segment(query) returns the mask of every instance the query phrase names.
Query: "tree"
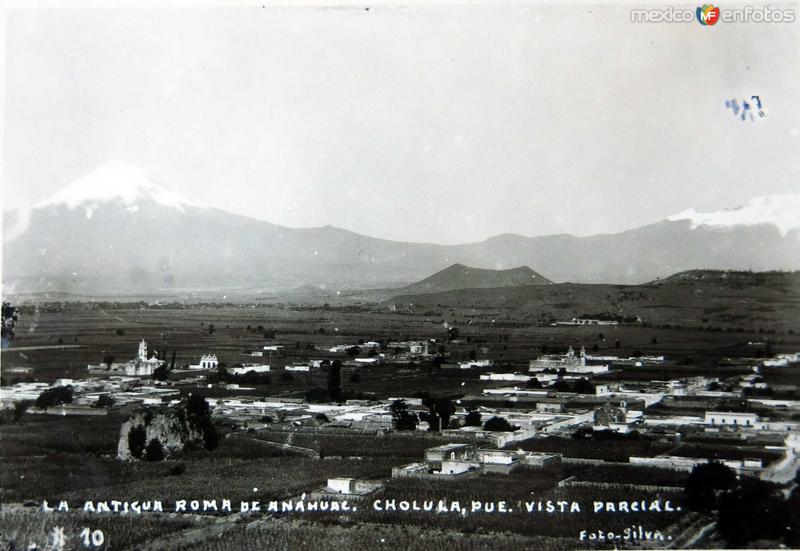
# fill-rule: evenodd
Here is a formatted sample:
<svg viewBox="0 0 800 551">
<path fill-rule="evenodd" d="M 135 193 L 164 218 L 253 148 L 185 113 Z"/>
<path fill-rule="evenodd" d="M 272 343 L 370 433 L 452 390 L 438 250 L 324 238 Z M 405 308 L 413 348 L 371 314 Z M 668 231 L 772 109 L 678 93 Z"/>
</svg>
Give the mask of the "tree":
<svg viewBox="0 0 800 551">
<path fill-rule="evenodd" d="M 348 355 L 352 358 L 356 357 L 361 353 L 361 349 L 357 346 L 352 346 L 350 347 L 349 347 L 345 350 Z"/>
<path fill-rule="evenodd" d="M 341 371 L 342 363 L 338 360 L 334 360 L 331 365 L 328 371 L 328 376 L 327 380 L 328 392 L 331 400 L 337 402 L 342 399 L 341 376 Z"/>
<path fill-rule="evenodd" d="M 31 404 L 31 400 L 22 400 L 14 403 L 14 407 L 13 420 L 18 422 L 26 412 Z"/>
<path fill-rule="evenodd" d="M 169 369 L 165 363 L 154 370 L 153 375 L 154 380 L 163 382 L 169 380 Z"/>
<path fill-rule="evenodd" d="M 294 377 L 291 372 L 285 370 L 280 373 L 279 377 L 279 381 L 282 382 L 290 382 L 294 381 Z"/>
<path fill-rule="evenodd" d="M 482 425 L 481 420 L 481 415 L 479 411 L 475 409 L 469 411 L 465 419 L 465 426 L 474 426 L 479 427 Z"/>
<path fill-rule="evenodd" d="M 455 327 L 449 327 L 447 331 L 448 337 L 448 341 L 454 341 L 458 339 L 460 334 L 459 328 Z"/>
<path fill-rule="evenodd" d="M 115 356 L 113 355 L 105 355 L 102 363 L 106 365 L 107 369 L 111 369 L 112 364 L 115 362 Z"/>
<path fill-rule="evenodd" d="M 787 502 L 775 485 L 755 478 L 743 477 L 738 487 L 719 496 L 719 517 L 717 523 L 717 528 L 730 547 L 742 547 L 750 542 L 758 540 L 777 540 L 783 538 L 787 531 L 787 524 L 790 520 L 790 513 Z"/>
<path fill-rule="evenodd" d="M 792 548 L 797 548 L 800 544 L 800 469 L 798 469 L 794 480 L 794 487 L 787 499 L 787 507 L 789 512 L 787 524 L 787 532 L 785 537 L 785 541 L 788 546 Z"/>
<path fill-rule="evenodd" d="M 400 399 L 394 401 L 390 406 L 390 410 L 394 421 L 395 429 L 399 431 L 411 430 L 415 430 L 418 424 L 417 416 L 408 411 L 408 407 L 404 400 Z"/>
<path fill-rule="evenodd" d="M 455 412 L 455 407 L 450 399 L 444 398 L 440 398 L 436 401 L 434 409 L 436 415 L 440 420 L 439 426 L 443 431 L 449 427 L 451 417 Z"/>
<path fill-rule="evenodd" d="M 319 403 L 328 401 L 329 397 L 328 392 L 324 389 L 320 387 L 315 386 L 306 391 L 305 396 L 306 401 L 310 402 Z"/>
<path fill-rule="evenodd" d="M 211 335 L 216 331 L 214 324 L 209 324 L 208 327 L 208 334 Z"/>
<path fill-rule="evenodd" d="M 73 402 L 73 390 L 72 386 L 59 386 L 44 390 L 37 398 L 34 404 L 36 408 L 44 409 L 51 407 Z"/>
<path fill-rule="evenodd" d="M 505 418 L 494 416 L 485 422 L 483 429 L 487 431 L 502 432 L 510 432 L 514 431 L 517 427 L 513 427 Z"/>
<path fill-rule="evenodd" d="M 423 406 L 428 407 L 429 411 L 428 421 L 429 425 L 429 431 L 433 432 L 443 430 L 448 428 L 450 418 L 455 411 L 455 408 L 450 399 L 444 398 L 433 398 L 429 396 L 425 396 L 422 401 Z"/>
<path fill-rule="evenodd" d="M 588 379 L 584 378 L 580 378 L 575 382 L 574 391 L 580 394 L 595 394 L 595 387 Z"/>
<path fill-rule="evenodd" d="M 206 417 L 201 419 L 199 424 L 203 434 L 204 447 L 210 451 L 217 447 L 220 437 L 218 432 L 210 417 Z"/>
<path fill-rule="evenodd" d="M 361 383 L 362 380 L 360 375 L 357 373 L 353 373 L 349 379 L 350 383 L 355 384 Z"/>
<path fill-rule="evenodd" d="M 687 498 L 687 508 L 696 511 L 711 511 L 718 507 L 718 493 L 734 488 L 737 483 L 736 473 L 730 467 L 718 462 L 708 462 L 694 467 L 687 480 L 685 491 Z"/>
<path fill-rule="evenodd" d="M 574 385 L 568 381 L 564 380 L 563 378 L 559 378 L 556 382 L 551 385 L 551 388 L 559 392 L 574 392 Z"/>
<path fill-rule="evenodd" d="M 163 447 L 161 443 L 157 438 L 153 438 L 147 445 L 145 449 L 144 455 L 146 460 L 151 461 L 159 461 L 163 460 L 165 456 Z"/>
<path fill-rule="evenodd" d="M 128 445 L 132 456 L 138 459 L 142 459 L 146 444 L 146 428 L 142 425 L 138 425 L 130 430 L 128 434 Z"/>
<path fill-rule="evenodd" d="M 202 431 L 204 447 L 209 451 L 214 449 L 218 444 L 220 436 L 211 418 L 211 408 L 205 397 L 199 394 L 192 394 L 185 399 L 183 405 L 188 420 Z"/>
<path fill-rule="evenodd" d="M 204 417 L 210 416 L 210 406 L 205 397 L 199 394 L 190 394 L 185 401 L 185 407 L 187 414 L 191 416 Z"/>
<path fill-rule="evenodd" d="M 7 302 L 2 302 L 2 325 L 0 325 L 0 338 L 1 346 L 3 350 L 7 349 L 15 335 L 15 327 L 18 320 L 18 309 Z"/>
</svg>

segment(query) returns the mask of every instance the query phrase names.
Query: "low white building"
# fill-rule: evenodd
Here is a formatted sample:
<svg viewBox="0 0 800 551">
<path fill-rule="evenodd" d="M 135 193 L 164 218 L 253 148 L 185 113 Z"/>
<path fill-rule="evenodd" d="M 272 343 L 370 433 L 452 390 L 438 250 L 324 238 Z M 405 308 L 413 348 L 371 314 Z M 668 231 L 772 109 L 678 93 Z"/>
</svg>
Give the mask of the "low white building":
<svg viewBox="0 0 800 551">
<path fill-rule="evenodd" d="M 785 354 L 779 354 L 773 358 L 767 359 L 763 361 L 763 366 L 768 367 L 784 367 L 788 366 L 792 364 L 800 363 L 800 351 L 795 353 Z"/>
<path fill-rule="evenodd" d="M 434 474 L 449 475 L 455 475 L 464 474 L 479 469 L 479 463 L 456 461 L 442 461 L 440 471 L 434 471 Z"/>
<path fill-rule="evenodd" d="M 284 368 L 285 371 L 292 372 L 309 372 L 311 369 L 309 365 L 305 364 L 295 364 L 293 365 L 286 365 Z"/>
<path fill-rule="evenodd" d="M 557 321 L 552 325 L 618 325 L 620 322 L 613 320 L 603 320 L 591 318 L 573 318 L 568 321 Z"/>
<path fill-rule="evenodd" d="M 488 373 L 480 375 L 480 380 L 499 381 L 526 382 L 528 382 L 532 377 L 529 375 L 514 373 Z"/>
<path fill-rule="evenodd" d="M 388 349 L 406 353 L 412 355 L 429 355 L 429 343 L 425 341 L 394 341 L 388 343 L 387 347 Z"/>
<path fill-rule="evenodd" d="M 754 413 L 730 412 L 705 412 L 705 424 L 715 426 L 746 427 L 755 427 L 758 423 L 758 416 Z"/>
<path fill-rule="evenodd" d="M 228 373 L 235 375 L 242 375 L 246 373 L 266 373 L 271 371 L 270 365 L 242 364 L 244 365 L 233 367 L 228 368 Z"/>
<path fill-rule="evenodd" d="M 327 481 L 326 491 L 332 493 L 347 494 L 351 494 L 355 493 L 356 487 L 356 483 L 355 479 L 351 478 L 339 477 L 341 478 L 332 478 Z"/>
<path fill-rule="evenodd" d="M 493 365 L 493 361 L 488 359 L 479 360 L 461 361 L 458 365 L 460 369 L 470 369 L 475 368 L 490 367 Z"/>
</svg>

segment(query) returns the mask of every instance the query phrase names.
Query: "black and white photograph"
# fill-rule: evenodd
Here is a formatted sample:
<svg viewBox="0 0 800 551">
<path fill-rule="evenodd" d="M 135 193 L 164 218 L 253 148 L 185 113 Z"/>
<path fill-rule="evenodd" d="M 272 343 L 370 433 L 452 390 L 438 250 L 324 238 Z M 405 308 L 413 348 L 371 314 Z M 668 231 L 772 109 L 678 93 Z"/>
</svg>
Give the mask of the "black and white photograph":
<svg viewBox="0 0 800 551">
<path fill-rule="evenodd" d="M 800 549 L 800 3 L 671 3 L 660 0 L 377 1 L 11 0 L 0 8 L 0 165 L 2 169 L 2 352 L 0 356 L 0 551 L 432 550 Z"/>
</svg>

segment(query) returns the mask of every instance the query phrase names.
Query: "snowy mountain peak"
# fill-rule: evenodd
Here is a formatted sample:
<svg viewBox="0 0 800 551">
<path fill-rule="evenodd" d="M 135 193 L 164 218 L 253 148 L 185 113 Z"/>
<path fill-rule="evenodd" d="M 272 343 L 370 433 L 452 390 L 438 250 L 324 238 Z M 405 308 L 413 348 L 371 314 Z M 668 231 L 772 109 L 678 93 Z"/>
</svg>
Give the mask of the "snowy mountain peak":
<svg viewBox="0 0 800 551">
<path fill-rule="evenodd" d="M 692 229 L 705 225 L 719 227 L 747 226 L 765 224 L 771 224 L 777 227 L 784 237 L 791 231 L 800 228 L 800 193 L 795 194 L 783 194 L 754 197 L 746 205 L 720 211 L 704 213 L 697 211 L 693 208 L 668 217 L 670 221 L 688 220 L 691 224 Z"/>
<path fill-rule="evenodd" d="M 138 211 L 140 201 L 147 200 L 185 212 L 184 206 L 198 206 L 184 197 L 157 184 L 143 171 L 137 167 L 119 162 L 111 162 L 98 168 L 64 188 L 48 199 L 36 205 L 36 209 L 52 206 L 65 206 L 70 209 L 81 207 L 86 209 L 86 214 L 89 219 L 95 210 L 102 205 L 111 203 L 122 204 L 130 212 Z"/>
</svg>

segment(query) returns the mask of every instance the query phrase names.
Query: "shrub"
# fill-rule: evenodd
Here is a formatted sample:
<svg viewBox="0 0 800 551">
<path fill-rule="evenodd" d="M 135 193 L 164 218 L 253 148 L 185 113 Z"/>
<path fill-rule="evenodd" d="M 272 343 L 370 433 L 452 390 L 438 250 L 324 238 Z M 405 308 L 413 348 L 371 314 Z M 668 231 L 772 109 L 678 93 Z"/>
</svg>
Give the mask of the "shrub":
<svg viewBox="0 0 800 551">
<path fill-rule="evenodd" d="M 465 419 L 465 426 L 482 426 L 481 419 L 481 414 L 477 410 L 473 410 L 468 413 Z"/>
<path fill-rule="evenodd" d="M 107 394 L 101 394 L 98 398 L 93 407 L 100 408 L 109 408 L 114 405 L 116 400 L 111 395 Z"/>
<path fill-rule="evenodd" d="M 514 427 L 504 418 L 495 416 L 486 421 L 487 422 L 483 425 L 484 430 L 490 431 L 503 432 L 510 432 L 515 430 L 519 427 Z"/>
<path fill-rule="evenodd" d="M 173 466 L 169 469 L 169 474 L 173 476 L 178 476 L 185 472 L 186 470 L 186 464 L 184 463 L 178 463 Z"/>
<path fill-rule="evenodd" d="M 294 381 L 294 377 L 291 373 L 286 371 L 282 371 L 279 376 L 279 381 L 284 382 L 290 382 Z"/>
<path fill-rule="evenodd" d="M 35 402 L 35 407 L 45 409 L 49 407 L 71 403 L 73 400 L 73 390 L 71 386 L 58 386 L 58 387 L 46 389 L 38 396 Z"/>
</svg>

